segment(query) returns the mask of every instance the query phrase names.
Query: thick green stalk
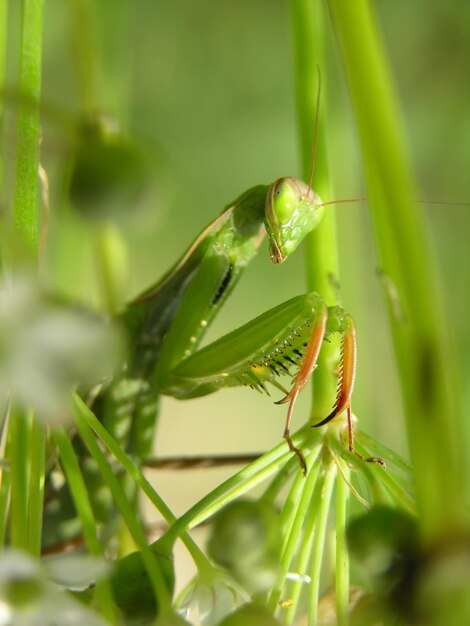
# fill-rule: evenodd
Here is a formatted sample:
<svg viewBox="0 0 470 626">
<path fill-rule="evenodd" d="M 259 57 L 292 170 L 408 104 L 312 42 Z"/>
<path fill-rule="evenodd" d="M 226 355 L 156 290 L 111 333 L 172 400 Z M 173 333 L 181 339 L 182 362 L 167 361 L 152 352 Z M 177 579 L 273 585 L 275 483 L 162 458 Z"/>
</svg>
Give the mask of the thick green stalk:
<svg viewBox="0 0 470 626">
<path fill-rule="evenodd" d="M 42 41 L 43 11 L 43 0 L 22 0 L 22 14 L 19 85 L 20 99 L 17 122 L 17 140 L 14 209 L 14 221 L 16 229 L 33 257 L 37 258 L 39 218 L 38 220 L 39 150 L 40 129 L 39 104 L 41 85 L 41 63 Z"/>
<path fill-rule="evenodd" d="M 291 0 L 291 9 L 293 29 L 294 61 L 297 111 L 302 171 L 303 179 L 308 181 L 311 166 L 313 133 L 315 121 L 316 99 L 318 88 L 318 68 L 325 67 L 322 36 L 323 30 L 323 9 L 320 0 Z M 336 232 L 336 223 L 334 209 L 329 207 L 321 224 L 307 236 L 305 245 L 308 289 L 319 293 L 329 306 L 337 303 L 337 291 L 335 287 L 339 272 Z M 334 372 L 339 356 L 339 346 L 333 342 L 322 346 L 317 369 L 313 378 L 313 399 L 312 421 L 317 421 L 330 412 L 335 398 L 337 381 Z M 325 89 L 323 84 L 319 114 L 317 148 L 313 186 L 324 202 L 331 198 L 327 161 L 325 134 Z"/>
<path fill-rule="evenodd" d="M 378 29 L 368 0 L 329 0 L 332 19 L 342 54 L 358 128 L 367 181 L 370 206 L 381 270 L 397 291 L 398 297 L 392 303 L 388 297 L 389 312 L 404 402 L 410 450 L 416 467 L 417 495 L 422 531 L 427 538 L 460 524 L 462 495 L 465 491 L 462 457 L 458 442 L 464 439 L 458 428 L 458 412 L 456 408 L 456 393 L 453 389 L 440 303 L 425 226 L 419 205 L 403 135 L 397 100 Z M 383 391 L 385 399 L 387 391 L 385 382 Z"/>
</svg>

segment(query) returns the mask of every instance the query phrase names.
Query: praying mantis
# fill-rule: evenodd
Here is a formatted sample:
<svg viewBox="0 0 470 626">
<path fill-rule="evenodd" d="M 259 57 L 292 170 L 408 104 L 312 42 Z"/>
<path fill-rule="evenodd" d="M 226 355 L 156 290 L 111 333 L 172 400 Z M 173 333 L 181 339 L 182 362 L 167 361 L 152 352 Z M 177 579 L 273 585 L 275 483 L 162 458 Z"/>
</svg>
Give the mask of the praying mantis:
<svg viewBox="0 0 470 626">
<path fill-rule="evenodd" d="M 276 404 L 288 404 L 284 437 L 291 451 L 298 455 L 304 473 L 307 468 L 302 454 L 290 437 L 290 425 L 295 402 L 314 370 L 323 340 L 334 332 L 342 336 L 342 360 L 336 400 L 331 411 L 317 426 L 324 425 L 347 408 L 348 412 L 351 448 L 352 438 L 350 408 L 355 376 L 356 354 L 355 325 L 350 315 L 339 306 L 327 307 L 320 295 L 314 292 L 295 297 L 277 306 L 198 351 L 199 345 L 208 327 L 236 285 L 245 268 L 257 253 L 267 236 L 270 258 L 274 265 L 282 263 L 294 252 L 305 236 L 319 224 L 326 206 L 308 184 L 294 177 L 283 177 L 268 185 L 256 185 L 230 203 L 215 220 L 204 229 L 181 258 L 160 280 L 130 304 L 122 317 L 131 339 L 132 351 L 125 375 L 112 389 L 109 415 L 114 416 L 118 410 L 127 424 L 124 428 L 133 453 L 142 458 L 150 453 L 158 396 L 167 395 L 180 399 L 196 398 L 225 387 L 248 386 L 264 392 L 269 382 L 286 394 Z M 281 375 L 292 376 L 291 389 L 285 389 L 278 379 Z M 313 173 L 314 149 L 311 178 Z"/>
<path fill-rule="evenodd" d="M 315 426 L 322 426 L 347 409 L 350 448 L 354 451 L 350 404 L 354 386 L 356 366 L 356 333 L 353 318 L 340 306 L 327 307 L 321 296 L 314 292 L 295 297 L 275 307 L 203 348 L 198 347 L 212 321 L 267 237 L 270 259 L 274 265 L 282 263 L 295 251 L 306 235 L 318 226 L 324 215 L 326 205 L 312 189 L 320 96 L 320 80 L 319 76 L 309 183 L 293 177 L 281 177 L 271 184 L 254 186 L 225 207 L 219 216 L 203 230 L 173 267 L 155 284 L 129 304 L 121 319 L 130 336 L 132 350 L 123 377 L 112 384 L 110 393 L 106 395 L 103 419 L 106 426 L 122 439 L 133 454 L 142 460 L 151 453 L 159 396 L 166 395 L 186 399 L 207 395 L 225 387 L 246 386 L 265 392 L 267 382 L 286 394 L 276 404 L 289 404 L 283 436 L 292 452 L 298 456 L 302 470 L 306 474 L 306 464 L 302 452 L 294 444 L 290 435 L 291 420 L 297 397 L 308 381 L 316 365 L 323 340 L 335 332 L 342 336 L 341 362 L 336 399 L 329 414 Z M 290 389 L 286 389 L 277 379 L 284 374 L 292 378 Z"/>
</svg>

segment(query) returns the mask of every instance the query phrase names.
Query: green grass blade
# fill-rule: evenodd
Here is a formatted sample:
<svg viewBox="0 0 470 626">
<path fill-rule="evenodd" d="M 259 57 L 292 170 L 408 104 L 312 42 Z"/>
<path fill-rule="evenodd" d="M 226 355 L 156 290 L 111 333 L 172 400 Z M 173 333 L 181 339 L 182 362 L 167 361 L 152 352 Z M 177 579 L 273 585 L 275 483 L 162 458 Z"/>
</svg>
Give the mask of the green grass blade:
<svg viewBox="0 0 470 626">
<path fill-rule="evenodd" d="M 11 467 L 10 463 L 11 453 L 11 438 L 8 434 L 8 429 L 6 430 L 6 424 L 2 423 L 1 432 L 2 430 L 2 443 L 5 438 L 3 454 L 3 465 L 1 469 L 0 480 L 0 551 L 2 551 L 5 545 L 7 526 L 9 511 L 11 480 Z M 3 419 L 8 421 L 8 408 Z"/>
<path fill-rule="evenodd" d="M 57 427 L 53 433 L 53 439 L 59 451 L 61 464 L 63 468 L 72 497 L 81 521 L 83 532 L 89 553 L 102 558 L 103 552 L 98 538 L 97 527 L 87 490 L 78 461 L 69 437 L 62 427 Z M 104 616 L 112 623 L 116 623 L 112 590 L 109 580 L 105 579 L 97 582 L 96 588 L 97 604 L 102 610 Z"/>
<path fill-rule="evenodd" d="M 39 146 L 40 132 L 39 103 L 41 88 L 41 65 L 43 14 L 43 0 L 22 0 L 22 14 L 19 87 L 20 99 L 17 122 L 17 142 L 14 208 L 14 222 L 17 229 L 31 254 L 36 258 L 38 243 L 38 226 Z"/>
<path fill-rule="evenodd" d="M 143 492 L 168 523 L 173 523 L 177 519 L 169 508 L 148 481 L 137 466 L 108 432 L 88 407 L 84 403 L 80 397 L 74 394 L 73 399 L 76 409 L 82 417 L 121 464 Z M 199 548 L 187 533 L 182 533 L 181 538 L 185 544 L 199 569 L 204 568 L 207 564 L 207 560 Z"/>
<path fill-rule="evenodd" d="M 79 411 L 75 411 L 76 424 L 81 437 L 96 462 L 101 473 L 110 490 L 117 505 L 142 555 L 143 561 L 148 572 L 156 599 L 162 613 L 169 612 L 171 607 L 171 598 L 161 569 L 148 544 L 145 532 L 142 527 L 141 522 L 132 505 L 128 500 L 120 483 L 94 437 L 93 433 Z"/>
<path fill-rule="evenodd" d="M 38 556 L 41 554 L 42 531 L 43 521 L 44 490 L 45 478 L 46 442 L 45 424 L 36 418 L 32 418 L 30 427 L 31 431 L 31 435 L 30 439 L 31 443 L 28 456 L 30 476 L 29 483 L 29 503 L 28 507 L 29 535 L 28 539 L 30 552 Z"/>
</svg>

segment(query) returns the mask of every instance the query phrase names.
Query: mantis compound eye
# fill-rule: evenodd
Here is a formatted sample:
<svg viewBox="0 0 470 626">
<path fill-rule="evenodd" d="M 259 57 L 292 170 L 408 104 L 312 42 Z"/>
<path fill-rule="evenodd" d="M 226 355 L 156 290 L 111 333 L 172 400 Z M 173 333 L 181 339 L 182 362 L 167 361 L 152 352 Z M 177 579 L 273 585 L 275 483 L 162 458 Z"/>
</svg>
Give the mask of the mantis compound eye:
<svg viewBox="0 0 470 626">
<path fill-rule="evenodd" d="M 273 186 L 271 210 L 273 215 L 280 224 L 285 224 L 289 222 L 293 214 L 298 202 L 298 195 L 293 186 L 289 184 L 288 179 L 280 179 L 273 184 Z"/>
<path fill-rule="evenodd" d="M 269 248 L 271 260 L 275 263 L 281 263 L 295 250 L 306 234 L 316 227 L 323 215 L 324 208 L 316 206 L 321 203 L 318 196 L 301 180 L 290 177 L 285 177 L 277 180 L 269 188 L 266 199 L 265 214 L 265 224 L 269 239 Z"/>
</svg>

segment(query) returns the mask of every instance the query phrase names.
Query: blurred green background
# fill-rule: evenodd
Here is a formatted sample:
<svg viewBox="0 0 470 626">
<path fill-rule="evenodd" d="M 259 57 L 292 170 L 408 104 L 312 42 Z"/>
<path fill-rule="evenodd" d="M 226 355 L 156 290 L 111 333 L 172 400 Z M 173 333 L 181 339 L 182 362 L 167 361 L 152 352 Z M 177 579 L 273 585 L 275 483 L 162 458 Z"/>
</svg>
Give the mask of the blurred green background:
<svg viewBox="0 0 470 626">
<path fill-rule="evenodd" d="M 50 230 L 43 271 L 48 283 L 63 294 L 102 307 L 90 226 L 70 210 L 66 182 L 76 146 L 80 118 L 95 109 L 117 121 L 123 132 L 143 148 L 151 165 L 151 184 L 138 206 L 125 206 L 113 216 L 128 251 L 129 277 L 125 292 L 129 299 L 158 279 L 184 251 L 194 237 L 232 200 L 251 186 L 300 172 L 297 146 L 289 5 L 286 0 L 133 0 L 47 0 L 45 13 L 42 162 L 49 176 L 51 196 Z M 468 165 L 470 161 L 470 4 L 457 0 L 445 3 L 422 0 L 382 0 L 375 3 L 399 92 L 422 199 L 466 202 L 470 200 Z M 406 455 L 400 397 L 366 205 L 352 204 L 337 207 L 341 257 L 341 298 L 358 325 L 359 352 L 358 375 L 353 407 L 362 428 Z M 186 402 L 163 400 L 157 450 L 162 455 L 263 451 L 281 440 L 286 411 L 256 393 L 241 388 Z M 470 207 L 426 206 L 430 235 L 441 282 L 456 362 L 450 365 L 461 384 L 464 412 L 470 405 L 470 336 L 467 322 L 470 280 Z M 327 66 L 321 68 L 324 87 L 321 106 L 326 116 L 329 160 L 337 197 L 323 200 L 365 197 L 355 131 L 332 33 L 327 31 L 329 55 Z M 305 290 L 302 253 L 280 267 L 273 267 L 264 248 L 209 332 L 208 340 L 232 329 L 274 305 Z M 191 476 L 191 491 L 187 488 L 188 474 L 159 473 L 159 490 L 179 512 L 231 472 L 230 468 Z M 300 426 L 308 416 L 308 391 L 296 408 L 295 425 Z M 12 6 L 9 46 L 15 49 L 18 17 Z M 9 83 L 14 85 L 17 68 L 9 66 Z"/>
</svg>

